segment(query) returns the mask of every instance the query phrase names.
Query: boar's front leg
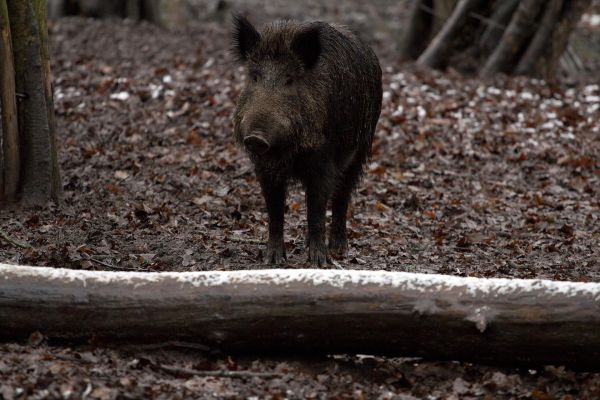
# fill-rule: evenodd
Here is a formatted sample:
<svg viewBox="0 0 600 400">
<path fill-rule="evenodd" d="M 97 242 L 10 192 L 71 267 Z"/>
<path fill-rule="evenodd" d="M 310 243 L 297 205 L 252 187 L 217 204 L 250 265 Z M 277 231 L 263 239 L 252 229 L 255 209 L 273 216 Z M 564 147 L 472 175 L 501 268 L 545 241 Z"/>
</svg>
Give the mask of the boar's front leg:
<svg viewBox="0 0 600 400">
<path fill-rule="evenodd" d="M 283 230 L 284 228 L 284 214 L 286 190 L 286 183 L 284 179 L 277 177 L 266 175 L 261 175 L 259 179 L 261 186 L 263 195 L 265 199 L 268 213 L 269 225 L 269 237 L 265 259 L 265 263 L 270 264 L 281 264 L 285 262 L 286 258 Z"/>
<path fill-rule="evenodd" d="M 310 264 L 316 267 L 321 267 L 326 265 L 328 261 L 328 254 L 325 241 L 326 227 L 326 211 L 328 202 L 331 196 L 331 179 L 328 179 L 327 174 L 323 174 L 317 178 L 311 179 L 306 182 L 306 197 L 307 211 L 308 233 L 308 247 L 309 255 L 308 260 Z"/>
</svg>

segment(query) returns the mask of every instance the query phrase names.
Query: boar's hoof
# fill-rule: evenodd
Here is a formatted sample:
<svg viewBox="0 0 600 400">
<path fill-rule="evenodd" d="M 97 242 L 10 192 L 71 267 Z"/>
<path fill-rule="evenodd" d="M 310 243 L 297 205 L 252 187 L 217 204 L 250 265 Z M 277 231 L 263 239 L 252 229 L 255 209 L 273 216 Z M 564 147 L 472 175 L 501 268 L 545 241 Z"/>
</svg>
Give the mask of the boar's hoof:
<svg viewBox="0 0 600 400">
<path fill-rule="evenodd" d="M 275 265 L 284 264 L 286 260 L 286 256 L 285 249 L 283 244 L 275 245 L 271 245 L 269 244 L 267 248 L 265 260 L 265 264 L 273 264 Z"/>
<path fill-rule="evenodd" d="M 319 244 L 313 243 L 309 243 L 309 255 L 308 262 L 314 267 L 322 267 L 326 266 L 329 261 L 329 259 L 326 247 L 324 243 Z"/>
<path fill-rule="evenodd" d="M 346 238 L 336 238 L 332 237 L 329 241 L 329 253 L 335 258 L 343 258 L 347 255 L 348 245 Z"/>
<path fill-rule="evenodd" d="M 268 151 L 270 147 L 269 143 L 263 136 L 261 132 L 254 132 L 244 138 L 244 144 L 247 149 L 252 153 L 258 155 L 262 155 Z"/>
</svg>

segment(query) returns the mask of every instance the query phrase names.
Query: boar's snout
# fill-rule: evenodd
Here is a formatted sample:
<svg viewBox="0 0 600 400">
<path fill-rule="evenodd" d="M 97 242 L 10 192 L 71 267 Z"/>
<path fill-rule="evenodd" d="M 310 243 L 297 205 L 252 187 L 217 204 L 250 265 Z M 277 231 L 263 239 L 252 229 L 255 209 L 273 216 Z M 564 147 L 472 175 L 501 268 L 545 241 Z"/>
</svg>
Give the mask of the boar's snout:
<svg viewBox="0 0 600 400">
<path fill-rule="evenodd" d="M 269 149 L 271 147 L 269 141 L 264 137 L 266 136 L 263 132 L 259 131 L 253 131 L 252 133 L 245 137 L 243 141 L 246 148 L 252 153 L 256 155 L 262 155 L 266 153 Z"/>
</svg>

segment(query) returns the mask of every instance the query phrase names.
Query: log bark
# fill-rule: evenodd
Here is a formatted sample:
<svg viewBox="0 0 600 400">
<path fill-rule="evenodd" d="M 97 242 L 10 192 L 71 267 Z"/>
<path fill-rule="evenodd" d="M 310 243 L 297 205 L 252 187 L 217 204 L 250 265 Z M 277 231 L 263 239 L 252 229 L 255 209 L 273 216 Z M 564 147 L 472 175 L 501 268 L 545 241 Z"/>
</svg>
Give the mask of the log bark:
<svg viewBox="0 0 600 400">
<path fill-rule="evenodd" d="M 19 139 L 17 117 L 17 108 L 14 65 L 13 58 L 12 41 L 9 18 L 6 0 L 0 0 L 0 101 L 2 117 L 2 136 L 0 140 L 0 202 L 15 202 L 19 181 L 20 162 L 19 149 Z"/>
<path fill-rule="evenodd" d="M 21 165 L 21 181 L 20 185 L 21 201 L 24 205 L 44 205 L 50 200 L 58 201 L 60 197 L 60 176 L 58 168 L 55 134 L 54 112 L 52 94 L 47 36 L 45 0 L 21 0 L 7 2 L 10 19 L 10 24 L 12 36 L 17 92 L 22 94 L 22 99 L 18 103 L 18 117 Z"/>
<path fill-rule="evenodd" d="M 448 57 L 451 50 L 451 44 L 458 34 L 462 26 L 465 22 L 470 12 L 479 5 L 480 0 L 460 0 L 447 21 L 433 39 L 431 43 L 417 60 L 417 64 L 433 68 L 439 68 L 443 66 Z"/>
<path fill-rule="evenodd" d="M 581 369 L 597 369 L 600 355 L 600 284 L 525 280 L 463 278 L 450 276 L 376 271 L 303 270 L 222 271 L 179 273 L 98 272 L 4 265 L 0 264 L 0 335 L 9 340 L 25 338 L 34 331 L 40 331 L 52 340 L 58 338 L 137 342 L 176 340 L 194 341 L 222 351 L 240 353 L 358 353 L 517 364 L 562 364 Z"/>
</svg>

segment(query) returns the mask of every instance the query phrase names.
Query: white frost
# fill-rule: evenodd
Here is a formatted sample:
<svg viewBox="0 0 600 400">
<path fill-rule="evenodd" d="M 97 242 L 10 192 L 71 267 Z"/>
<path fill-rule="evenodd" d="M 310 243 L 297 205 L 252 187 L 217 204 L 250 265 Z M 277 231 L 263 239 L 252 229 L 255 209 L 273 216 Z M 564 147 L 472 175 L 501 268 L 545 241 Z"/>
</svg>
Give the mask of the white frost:
<svg viewBox="0 0 600 400">
<path fill-rule="evenodd" d="M 596 301 L 600 301 L 600 283 L 563 282 L 559 281 L 492 278 L 488 279 L 434 274 L 356 270 L 282 269 L 258 270 L 189 272 L 130 272 L 90 271 L 0 264 L 0 292 L 2 288 L 2 282 L 10 279 L 33 278 L 51 281 L 79 282 L 84 287 L 91 283 L 98 284 L 124 283 L 131 284 L 136 288 L 161 281 L 175 281 L 184 286 L 190 285 L 197 288 L 208 287 L 231 286 L 249 284 L 277 285 L 283 287 L 293 284 L 305 284 L 343 289 L 351 289 L 362 286 L 373 286 L 395 288 L 399 290 L 429 293 L 456 290 L 459 296 L 487 296 L 496 297 L 525 292 L 534 292 L 540 296 L 586 296 Z"/>
</svg>

